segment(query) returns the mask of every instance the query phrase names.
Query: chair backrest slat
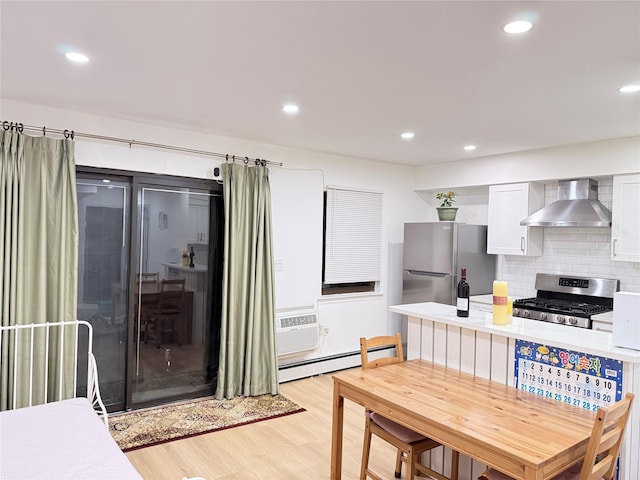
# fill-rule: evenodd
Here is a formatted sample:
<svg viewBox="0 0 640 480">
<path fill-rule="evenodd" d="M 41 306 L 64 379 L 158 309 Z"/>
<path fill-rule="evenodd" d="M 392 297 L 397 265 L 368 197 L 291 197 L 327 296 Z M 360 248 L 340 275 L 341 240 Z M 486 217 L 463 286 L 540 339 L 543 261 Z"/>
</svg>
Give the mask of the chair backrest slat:
<svg viewBox="0 0 640 480">
<path fill-rule="evenodd" d="M 362 369 L 372 368 L 397 363 L 404 362 L 404 357 L 402 343 L 400 333 L 396 333 L 395 335 L 387 336 L 381 336 L 373 337 L 368 339 L 364 337 L 360 337 L 360 345 L 362 365 Z M 395 356 L 381 357 L 369 360 L 369 351 L 372 349 L 382 348 L 383 347 L 395 347 Z"/>
<path fill-rule="evenodd" d="M 137 283 L 158 283 L 159 279 L 159 272 L 144 272 L 136 274 L 136 277 Z"/>
<path fill-rule="evenodd" d="M 185 285 L 185 279 L 172 279 L 170 280 L 162 280 L 161 285 L 161 292 L 172 291 L 184 291 Z"/>
</svg>

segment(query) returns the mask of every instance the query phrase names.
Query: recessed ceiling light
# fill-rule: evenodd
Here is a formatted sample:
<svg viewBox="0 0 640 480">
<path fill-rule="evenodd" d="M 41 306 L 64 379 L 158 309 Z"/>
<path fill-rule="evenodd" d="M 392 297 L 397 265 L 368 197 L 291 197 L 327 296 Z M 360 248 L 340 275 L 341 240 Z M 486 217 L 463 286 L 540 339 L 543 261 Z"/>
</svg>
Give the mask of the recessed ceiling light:
<svg viewBox="0 0 640 480">
<path fill-rule="evenodd" d="M 467 151 L 472 151 L 476 149 L 477 147 L 474 145 L 466 145 L 468 146 L 464 146 L 464 150 Z"/>
<path fill-rule="evenodd" d="M 299 108 L 297 105 L 293 104 L 285 104 L 282 108 L 283 111 L 287 113 L 292 114 L 298 113 L 299 109 Z"/>
<path fill-rule="evenodd" d="M 103 179 L 102 182 L 105 183 L 109 183 L 112 182 L 108 179 Z"/>
<path fill-rule="evenodd" d="M 519 21 L 514 21 L 507 24 L 502 29 L 507 33 L 523 33 L 529 31 L 532 27 L 532 23 L 528 21 L 521 20 Z"/>
<path fill-rule="evenodd" d="M 640 91 L 640 85 L 627 85 L 618 89 L 619 92 L 624 93 L 634 93 Z"/>
<path fill-rule="evenodd" d="M 81 53 L 77 52 L 69 52 L 65 54 L 65 56 L 68 60 L 78 63 L 85 63 L 89 61 L 89 57 Z"/>
<path fill-rule="evenodd" d="M 414 138 L 415 134 L 412 132 L 405 132 L 401 134 L 401 138 L 406 139 L 410 139 Z"/>
</svg>

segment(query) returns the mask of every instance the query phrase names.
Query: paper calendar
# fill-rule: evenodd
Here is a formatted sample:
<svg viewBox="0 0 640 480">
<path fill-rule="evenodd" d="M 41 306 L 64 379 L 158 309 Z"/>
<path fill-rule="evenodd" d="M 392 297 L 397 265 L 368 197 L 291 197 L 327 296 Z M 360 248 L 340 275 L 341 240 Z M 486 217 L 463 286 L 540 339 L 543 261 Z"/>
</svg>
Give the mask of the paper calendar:
<svg viewBox="0 0 640 480">
<path fill-rule="evenodd" d="M 515 365 L 515 385 L 519 389 L 588 410 L 595 411 L 601 406 L 606 406 L 616 402 L 622 398 L 622 378 L 623 366 L 621 361 L 522 340 L 516 340 Z"/>
</svg>

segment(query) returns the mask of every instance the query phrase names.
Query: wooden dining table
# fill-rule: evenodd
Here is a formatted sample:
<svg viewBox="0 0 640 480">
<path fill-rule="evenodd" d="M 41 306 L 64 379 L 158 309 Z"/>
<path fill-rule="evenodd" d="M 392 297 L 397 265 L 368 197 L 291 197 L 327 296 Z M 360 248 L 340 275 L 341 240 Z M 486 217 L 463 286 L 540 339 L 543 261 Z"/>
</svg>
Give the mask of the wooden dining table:
<svg viewBox="0 0 640 480">
<path fill-rule="evenodd" d="M 515 479 L 530 480 L 547 480 L 584 458 L 595 416 L 593 412 L 535 395 L 515 388 L 422 360 L 414 360 L 372 369 L 358 369 L 343 371 L 334 375 L 331 464 L 331 480 L 341 479 L 344 402 L 346 398 L 435 440 L 444 445 L 501 471 Z"/>
</svg>

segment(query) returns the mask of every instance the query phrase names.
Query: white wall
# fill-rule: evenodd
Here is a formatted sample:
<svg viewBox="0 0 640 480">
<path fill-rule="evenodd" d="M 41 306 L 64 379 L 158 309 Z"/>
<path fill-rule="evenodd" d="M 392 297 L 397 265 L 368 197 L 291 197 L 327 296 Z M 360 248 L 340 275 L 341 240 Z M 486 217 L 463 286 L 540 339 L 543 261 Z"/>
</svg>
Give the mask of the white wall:
<svg viewBox="0 0 640 480">
<path fill-rule="evenodd" d="M 427 191 L 443 189 L 471 187 L 528 181 L 543 181 L 587 177 L 604 177 L 620 174 L 640 172 L 640 136 L 617 139 L 500 155 L 420 167 L 416 169 L 414 189 Z"/>
<path fill-rule="evenodd" d="M 283 168 L 270 167 L 273 212 L 274 250 L 276 260 L 282 260 L 282 270 L 276 271 L 277 307 L 281 309 L 305 305 L 312 301 L 316 303 L 320 320 L 326 332 L 318 350 L 301 356 L 296 359 L 318 358 L 357 351 L 359 347 L 359 337 L 396 332 L 400 327 L 400 315 L 387 312 L 387 306 L 400 302 L 401 278 L 401 247 L 404 222 L 435 220 L 433 209 L 412 188 L 413 169 L 364 160 L 176 129 L 149 125 L 8 100 L 2 100 L 2 119 L 31 125 L 125 138 L 243 156 L 263 158 L 284 164 Z M 382 278 L 379 291 L 374 295 L 352 295 L 327 298 L 320 298 L 321 281 L 322 189 L 326 184 L 383 191 L 382 258 Z M 220 159 L 134 146 L 89 140 L 78 137 L 76 141 L 76 164 L 81 165 L 201 178 L 213 178 L 213 168 L 220 165 Z"/>
<path fill-rule="evenodd" d="M 270 170 L 270 184 L 272 192 L 272 216 L 274 228 L 273 233 L 276 287 L 276 304 L 279 312 L 297 310 L 310 310 L 316 308 L 317 301 L 321 294 L 321 284 L 322 266 L 323 176 L 321 170 L 291 170 L 287 167 Z"/>
</svg>

